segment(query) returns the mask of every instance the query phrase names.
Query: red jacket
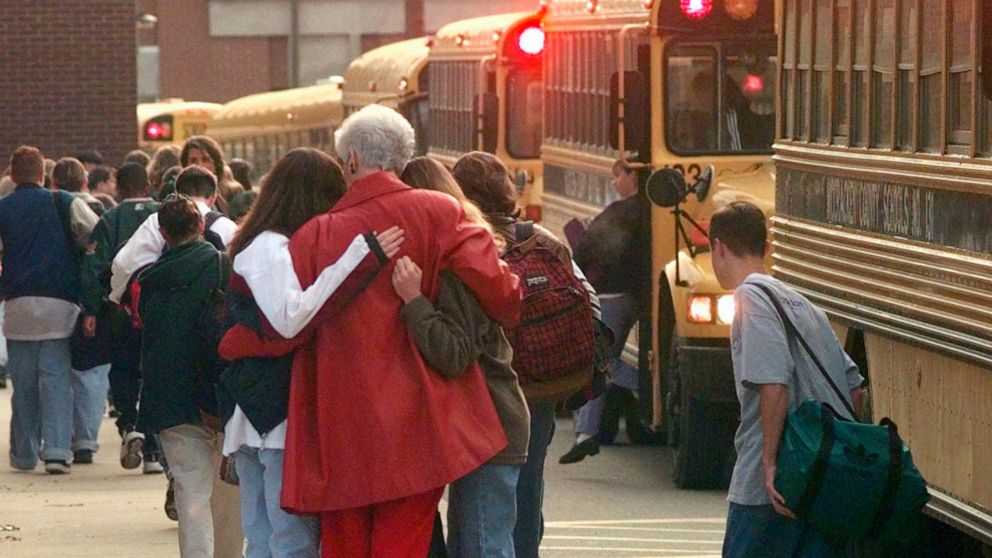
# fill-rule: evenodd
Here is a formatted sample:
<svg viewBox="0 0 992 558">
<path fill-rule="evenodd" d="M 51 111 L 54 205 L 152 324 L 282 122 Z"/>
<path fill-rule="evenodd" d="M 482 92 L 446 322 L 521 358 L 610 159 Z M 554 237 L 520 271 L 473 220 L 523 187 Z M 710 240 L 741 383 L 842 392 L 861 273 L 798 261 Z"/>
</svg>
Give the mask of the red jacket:
<svg viewBox="0 0 992 558">
<path fill-rule="evenodd" d="M 452 381 L 427 367 L 400 319 L 402 302 L 392 287 L 390 270 L 385 270 L 340 314 L 320 324 L 318 318 L 301 336 L 312 335 L 296 352 L 293 368 L 285 455 L 282 504 L 285 509 L 302 513 L 341 510 L 401 498 L 439 488 L 476 469 L 505 447 L 506 440 L 479 367 Z M 293 236 L 290 249 L 302 287 L 310 286 L 324 267 L 339 258 L 357 233 L 371 230 L 382 231 L 395 225 L 405 229 L 405 241 L 398 256 L 408 255 L 424 270 L 423 289 L 431 299 L 436 299 L 440 270 L 452 270 L 472 289 L 489 316 L 507 326 L 519 320 L 522 291 L 518 279 L 500 259 L 491 237 L 481 228 L 469 223 L 456 200 L 435 192 L 411 189 L 392 174 L 378 173 L 355 182 L 341 201 L 327 214 L 312 219 Z"/>
</svg>

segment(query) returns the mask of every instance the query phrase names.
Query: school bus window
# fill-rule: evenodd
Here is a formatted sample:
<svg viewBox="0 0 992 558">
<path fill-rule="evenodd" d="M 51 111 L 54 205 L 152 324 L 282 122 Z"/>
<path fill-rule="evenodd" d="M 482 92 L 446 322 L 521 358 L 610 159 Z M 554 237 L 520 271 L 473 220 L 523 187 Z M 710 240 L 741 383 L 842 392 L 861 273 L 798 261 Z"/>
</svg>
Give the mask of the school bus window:
<svg viewBox="0 0 992 558">
<path fill-rule="evenodd" d="M 750 152 L 766 152 L 770 150 L 774 134 L 775 66 L 774 41 L 760 43 L 736 44 L 685 44 L 669 47 L 666 59 L 666 135 L 669 148 L 679 154 Z"/>
<path fill-rule="evenodd" d="M 897 128 L 896 149 L 903 151 L 912 151 L 916 148 L 913 143 L 913 124 L 916 112 L 915 110 L 914 93 L 916 86 L 915 59 L 915 46 L 917 42 L 918 15 L 916 8 L 916 2 L 904 2 L 899 3 L 900 9 L 897 39 L 899 45 L 899 51 L 897 77 Z"/>
<path fill-rule="evenodd" d="M 537 70 L 516 70 L 510 73 L 507 78 L 506 144 L 509 154 L 520 159 L 539 157 L 542 134 L 542 96 L 543 86 L 539 69 Z"/>
<path fill-rule="evenodd" d="M 974 9 L 974 0 L 954 0 L 948 4 L 951 11 L 950 18 L 953 31 L 950 38 L 950 63 L 948 115 L 948 122 L 950 133 L 949 143 L 960 146 L 970 146 L 972 142 L 972 93 L 974 86 L 974 74 L 972 66 L 972 56 L 974 52 L 973 28 L 971 23 L 975 16 Z"/>
<path fill-rule="evenodd" d="M 814 102 L 813 111 L 812 136 L 818 143 L 829 143 L 831 139 L 831 131 L 829 117 L 831 63 L 830 56 L 830 41 L 822 40 L 817 40 L 815 44 L 813 71 L 813 84 Z M 831 24 L 830 2 L 817 2 L 816 7 L 816 33 L 829 36 L 831 32 Z"/>
<path fill-rule="evenodd" d="M 929 25 L 923 24 L 922 30 L 922 65 L 920 70 L 921 88 L 919 123 L 920 127 L 920 146 L 922 151 L 938 153 L 943 152 L 942 135 L 943 121 L 941 92 L 943 75 L 942 66 L 942 55 L 944 48 L 944 25 Z M 943 2 L 922 2 L 923 22 L 942 22 L 944 17 Z"/>
<path fill-rule="evenodd" d="M 873 79 L 872 122 L 872 147 L 891 148 L 892 120 L 892 97 L 894 89 L 895 41 L 896 36 L 895 21 L 895 0 L 875 0 L 875 19 Z"/>
</svg>

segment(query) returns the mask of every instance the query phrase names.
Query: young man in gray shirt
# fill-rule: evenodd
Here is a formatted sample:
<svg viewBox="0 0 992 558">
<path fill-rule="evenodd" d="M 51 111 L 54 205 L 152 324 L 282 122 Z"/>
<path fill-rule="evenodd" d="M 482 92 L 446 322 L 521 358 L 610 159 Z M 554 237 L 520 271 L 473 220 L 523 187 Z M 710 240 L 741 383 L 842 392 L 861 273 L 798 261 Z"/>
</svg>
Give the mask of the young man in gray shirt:
<svg viewBox="0 0 992 558">
<path fill-rule="evenodd" d="M 728 497 L 730 504 L 723 554 L 725 558 L 761 557 L 767 558 L 840 556 L 843 549 L 832 548 L 815 530 L 785 507 L 784 500 L 774 487 L 777 456 L 786 415 L 806 399 L 814 398 L 842 412 L 845 408 L 805 350 L 790 336 L 768 295 L 758 284 L 770 289 L 838 386 L 848 386 L 854 410 L 862 408 L 864 380 L 841 346 L 824 313 L 796 291 L 766 273 L 763 259 L 769 248 L 764 214 L 758 207 L 746 202 L 735 202 L 715 213 L 711 220 L 709 233 L 714 271 L 721 287 L 734 290 L 736 310 L 731 329 L 731 343 L 734 374 L 741 411 L 741 424 L 734 439 L 737 455 Z"/>
</svg>

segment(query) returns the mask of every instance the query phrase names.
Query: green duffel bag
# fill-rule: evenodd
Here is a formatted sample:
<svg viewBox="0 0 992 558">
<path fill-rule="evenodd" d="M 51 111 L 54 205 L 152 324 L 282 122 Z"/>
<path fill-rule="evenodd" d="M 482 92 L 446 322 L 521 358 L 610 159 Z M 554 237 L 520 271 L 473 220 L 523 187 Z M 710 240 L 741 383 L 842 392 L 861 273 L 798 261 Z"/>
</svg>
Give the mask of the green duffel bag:
<svg viewBox="0 0 992 558">
<path fill-rule="evenodd" d="M 806 520 L 832 542 L 839 545 L 849 541 L 876 540 L 886 545 L 910 539 L 915 531 L 921 510 L 929 498 L 925 481 L 913 463 L 908 447 L 903 443 L 893 422 L 884 418 L 879 425 L 862 424 L 841 419 L 827 406 L 809 398 L 788 416 L 781 440 L 775 480 L 776 488 L 797 516 Z"/>
</svg>

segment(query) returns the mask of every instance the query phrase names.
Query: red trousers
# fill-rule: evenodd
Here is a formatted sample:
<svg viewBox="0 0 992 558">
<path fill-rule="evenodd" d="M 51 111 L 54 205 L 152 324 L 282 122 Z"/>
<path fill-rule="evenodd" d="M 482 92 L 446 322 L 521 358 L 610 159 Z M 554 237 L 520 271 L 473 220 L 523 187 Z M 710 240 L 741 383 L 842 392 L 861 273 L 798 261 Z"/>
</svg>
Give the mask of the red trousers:
<svg viewBox="0 0 992 558">
<path fill-rule="evenodd" d="M 363 507 L 321 513 L 321 558 L 423 558 L 428 553 L 434 525 L 434 515 L 443 492 L 443 487 L 428 492 Z"/>
</svg>

